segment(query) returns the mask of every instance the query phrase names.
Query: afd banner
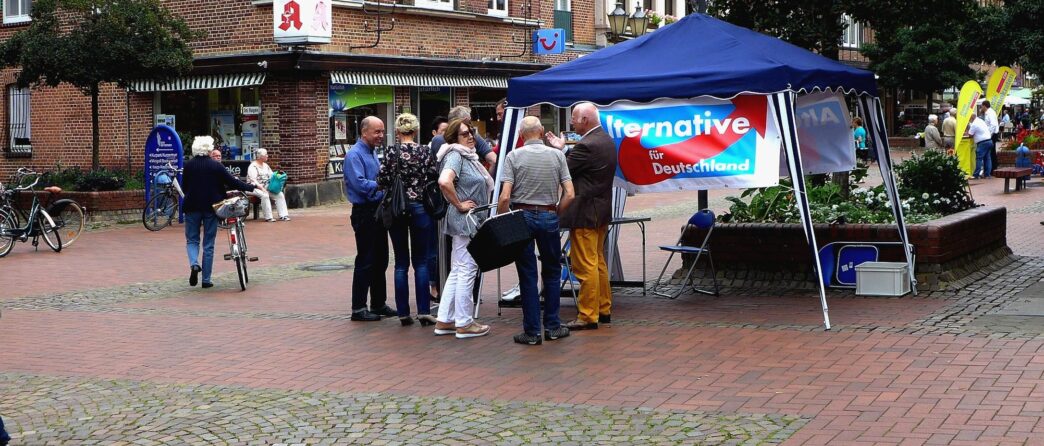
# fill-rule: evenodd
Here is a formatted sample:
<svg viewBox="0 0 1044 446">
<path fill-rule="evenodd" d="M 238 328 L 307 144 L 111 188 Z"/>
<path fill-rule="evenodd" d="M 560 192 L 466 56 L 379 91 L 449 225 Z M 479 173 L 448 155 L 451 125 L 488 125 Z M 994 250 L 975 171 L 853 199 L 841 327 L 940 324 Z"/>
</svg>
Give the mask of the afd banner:
<svg viewBox="0 0 1044 446">
<path fill-rule="evenodd" d="M 1014 70 L 1008 66 L 1004 66 L 996 69 L 990 76 L 985 93 L 985 99 L 990 101 L 992 107 L 999 115 L 1016 77 Z"/>
<path fill-rule="evenodd" d="M 847 105 L 840 93 L 824 92 L 799 96 L 795 104 L 795 114 L 802 165 L 805 174 L 814 174 L 852 171 L 856 165 L 855 148 Z M 785 160 L 781 160 L 780 175 L 786 177 L 789 173 L 789 169 L 786 165 Z"/>
<path fill-rule="evenodd" d="M 645 104 L 622 102 L 599 108 L 601 125 L 614 140 L 618 151 L 617 186 L 636 192 L 652 192 L 684 189 L 689 190 L 766 187 L 778 184 L 781 139 L 766 96 L 742 95 L 730 100 L 703 98 L 685 100 L 665 99 Z"/>
</svg>

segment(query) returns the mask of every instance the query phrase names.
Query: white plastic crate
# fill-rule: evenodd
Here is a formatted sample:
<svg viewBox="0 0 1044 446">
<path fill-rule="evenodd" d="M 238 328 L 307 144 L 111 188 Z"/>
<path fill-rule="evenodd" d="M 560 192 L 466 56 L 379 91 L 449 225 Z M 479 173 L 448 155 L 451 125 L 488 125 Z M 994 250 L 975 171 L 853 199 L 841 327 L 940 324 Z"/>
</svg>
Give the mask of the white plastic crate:
<svg viewBox="0 0 1044 446">
<path fill-rule="evenodd" d="M 871 296 L 901 296 L 911 292 L 908 274 L 908 264 L 901 262 L 865 262 L 855 266 L 856 274 L 856 294 Z"/>
</svg>

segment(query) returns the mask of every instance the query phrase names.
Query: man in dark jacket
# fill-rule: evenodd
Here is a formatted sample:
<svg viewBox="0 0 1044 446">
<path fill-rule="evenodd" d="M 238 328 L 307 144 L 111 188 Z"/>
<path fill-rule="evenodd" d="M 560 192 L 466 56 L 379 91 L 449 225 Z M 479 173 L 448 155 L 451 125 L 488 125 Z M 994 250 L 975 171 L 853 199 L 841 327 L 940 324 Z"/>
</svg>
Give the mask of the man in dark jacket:
<svg viewBox="0 0 1044 446">
<path fill-rule="evenodd" d="M 200 271 L 202 274 L 202 288 L 212 288 L 211 275 L 215 240 L 217 231 L 218 218 L 214 212 L 212 205 L 224 199 L 227 188 L 245 191 L 253 191 L 256 187 L 245 183 L 232 176 L 221 163 L 208 157 L 213 149 L 213 138 L 209 136 L 194 137 L 192 148 L 193 157 L 184 166 L 182 189 L 185 194 L 182 207 L 185 213 L 185 232 L 187 253 L 190 266 L 189 285 L 194 286 L 198 283 Z M 202 246 L 202 268 L 199 261 L 200 253 L 200 227 L 203 231 Z"/>
<path fill-rule="evenodd" d="M 570 264 L 573 272 L 581 283 L 578 305 L 578 318 L 565 326 L 572 330 L 597 329 L 599 323 L 611 323 L 611 291 L 605 252 L 605 240 L 612 214 L 612 189 L 617 163 L 616 144 L 600 125 L 597 108 L 592 103 L 583 103 L 574 107 L 571 116 L 571 127 L 583 138 L 566 154 L 567 162 L 575 190 L 575 202 L 560 215 L 560 225 L 564 228 L 570 228 Z M 551 145 L 561 149 L 565 144 L 564 137 L 547 133 L 547 137 Z"/>
<path fill-rule="evenodd" d="M 7 446 L 7 445 L 11 438 L 8 434 L 4 427 L 3 419 L 0 416 L 0 446 Z"/>
</svg>

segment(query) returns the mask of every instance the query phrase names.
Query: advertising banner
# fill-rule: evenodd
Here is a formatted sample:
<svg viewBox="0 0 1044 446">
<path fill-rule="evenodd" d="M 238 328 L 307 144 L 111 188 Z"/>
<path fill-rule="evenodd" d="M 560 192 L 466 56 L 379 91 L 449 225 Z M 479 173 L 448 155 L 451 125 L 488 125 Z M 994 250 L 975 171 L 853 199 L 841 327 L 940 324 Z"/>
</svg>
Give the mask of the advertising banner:
<svg viewBox="0 0 1044 446">
<path fill-rule="evenodd" d="M 958 99 L 957 112 L 957 123 L 955 139 L 955 154 L 958 158 L 960 168 L 969 176 L 973 173 L 975 159 L 974 152 L 974 148 L 970 138 L 964 138 L 965 132 L 968 126 L 971 116 L 976 113 L 975 107 L 983 92 L 977 81 L 972 80 L 965 83 L 961 88 Z"/>
<path fill-rule="evenodd" d="M 169 162 L 179 169 L 183 167 L 184 154 L 182 142 L 174 129 L 165 125 L 157 125 L 151 132 L 146 140 L 144 170 L 146 203 L 151 196 L 151 188 L 155 174 L 162 170 Z"/>
<path fill-rule="evenodd" d="M 1015 77 L 1015 73 L 1012 68 L 1004 66 L 996 69 L 991 75 L 985 93 L 985 99 L 989 101 L 993 109 L 1000 115 L 1006 99 L 1014 83 Z"/>
<path fill-rule="evenodd" d="M 633 191 L 650 192 L 685 189 L 690 190 L 766 187 L 778 184 L 781 139 L 766 96 L 742 95 L 730 100 L 707 98 L 684 100 L 665 99 L 646 104 L 623 102 L 600 108 L 600 124 L 614 140 L 618 151 L 617 186 Z"/>
<path fill-rule="evenodd" d="M 856 164 L 855 146 L 849 116 L 849 111 L 841 93 L 822 92 L 798 97 L 795 104 L 795 114 L 802 164 L 805 174 L 814 174 L 852 171 Z M 781 162 L 781 175 L 787 175 L 789 171 L 785 162 Z"/>
<path fill-rule="evenodd" d="M 337 84 L 331 84 L 329 88 L 329 101 L 333 112 L 339 112 L 363 105 L 391 103 L 394 101 L 394 87 L 390 86 L 372 86 Z"/>
<path fill-rule="evenodd" d="M 273 34 L 276 44 L 303 44 L 330 43 L 332 32 L 332 0 L 273 0 Z"/>
</svg>

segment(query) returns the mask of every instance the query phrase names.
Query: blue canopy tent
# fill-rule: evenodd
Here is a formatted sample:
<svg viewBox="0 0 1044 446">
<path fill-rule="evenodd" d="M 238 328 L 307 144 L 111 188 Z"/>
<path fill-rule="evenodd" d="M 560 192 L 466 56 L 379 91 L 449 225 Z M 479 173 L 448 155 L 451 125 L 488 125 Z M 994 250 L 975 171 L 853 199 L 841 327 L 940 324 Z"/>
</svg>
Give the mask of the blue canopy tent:
<svg viewBox="0 0 1044 446">
<path fill-rule="evenodd" d="M 817 258 L 817 247 L 808 205 L 795 121 L 795 101 L 798 95 L 821 91 L 843 92 L 857 97 L 861 115 L 865 117 L 872 145 L 877 153 L 882 176 L 905 249 L 911 287 L 916 294 L 916 283 L 909 244 L 888 151 L 883 114 L 873 73 L 846 65 L 792 45 L 784 41 L 701 14 L 693 14 L 654 32 L 528 76 L 511 79 L 508 85 L 508 108 L 500 144 L 502 158 L 515 146 L 519 125 L 527 107 L 545 103 L 565 108 L 584 101 L 606 106 L 618 101 L 650 102 L 660 99 L 688 99 L 702 97 L 729 99 L 742 94 L 765 95 L 772 107 L 796 192 L 797 202 L 817 276 L 825 325 L 828 330 L 830 325 L 823 281 Z M 500 189 L 498 168 L 496 195 Z"/>
</svg>

